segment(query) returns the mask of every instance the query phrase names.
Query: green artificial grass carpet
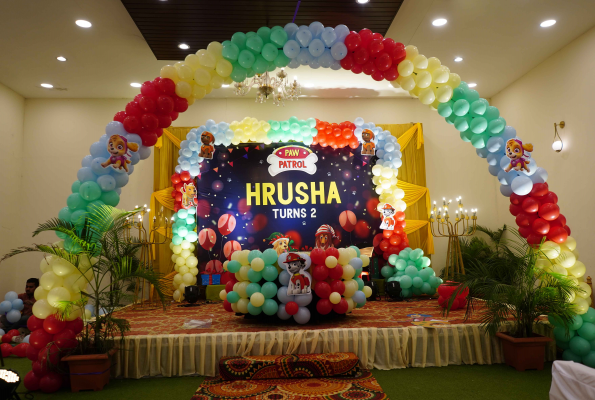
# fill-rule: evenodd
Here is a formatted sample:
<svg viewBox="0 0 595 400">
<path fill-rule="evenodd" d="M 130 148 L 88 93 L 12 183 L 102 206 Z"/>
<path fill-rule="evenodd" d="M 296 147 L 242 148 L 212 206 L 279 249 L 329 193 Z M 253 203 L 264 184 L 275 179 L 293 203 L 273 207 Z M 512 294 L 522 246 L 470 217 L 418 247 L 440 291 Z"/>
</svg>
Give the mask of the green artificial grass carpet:
<svg viewBox="0 0 595 400">
<path fill-rule="evenodd" d="M 484 398 L 492 400 L 504 399 L 508 400 L 521 399 L 525 400 L 540 399 L 547 399 L 551 382 L 551 363 L 547 363 L 543 371 L 531 371 L 519 372 L 504 364 L 485 366 L 476 365 L 470 366 L 451 366 L 439 368 L 411 368 L 387 371 L 373 370 L 373 375 L 391 400 L 417 400 L 421 398 L 430 398 L 444 400 L 460 400 Z M 64 390 L 51 394 L 45 394 L 39 391 L 33 393 L 35 399 L 86 400 L 101 399 L 118 400 L 143 399 L 190 400 L 197 389 L 204 379 L 203 377 L 178 377 L 172 378 L 112 379 L 103 391 L 74 393 Z M 28 359 L 10 358 L 5 359 L 5 368 L 16 370 L 22 379 L 31 368 L 31 363 Z M 17 391 L 23 394 L 26 390 L 22 384 Z"/>
</svg>

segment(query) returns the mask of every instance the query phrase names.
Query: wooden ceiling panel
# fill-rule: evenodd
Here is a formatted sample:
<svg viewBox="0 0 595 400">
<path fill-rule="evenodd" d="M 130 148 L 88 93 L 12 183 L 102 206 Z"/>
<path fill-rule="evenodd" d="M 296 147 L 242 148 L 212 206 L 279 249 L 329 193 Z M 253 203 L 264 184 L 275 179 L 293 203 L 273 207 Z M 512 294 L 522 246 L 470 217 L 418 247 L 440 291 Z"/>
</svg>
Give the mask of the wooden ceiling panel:
<svg viewBox="0 0 595 400">
<path fill-rule="evenodd" d="M 284 25 L 292 21 L 298 1 L 292 0 L 121 0 L 130 15 L 158 60 L 182 60 L 187 53 L 206 48 L 211 41 L 223 42 L 230 39 L 235 32 L 255 31 L 262 26 Z M 326 26 L 347 25 L 352 31 L 368 28 L 375 32 L 386 33 L 401 5 L 404 0 L 371 0 L 366 4 L 360 4 L 353 0 L 328 0 L 324 1 L 302 0 L 294 23 L 299 25 L 308 24 L 314 21 L 320 21 Z M 189 50 L 178 49 L 179 43 L 185 43 L 191 46 Z"/>
</svg>

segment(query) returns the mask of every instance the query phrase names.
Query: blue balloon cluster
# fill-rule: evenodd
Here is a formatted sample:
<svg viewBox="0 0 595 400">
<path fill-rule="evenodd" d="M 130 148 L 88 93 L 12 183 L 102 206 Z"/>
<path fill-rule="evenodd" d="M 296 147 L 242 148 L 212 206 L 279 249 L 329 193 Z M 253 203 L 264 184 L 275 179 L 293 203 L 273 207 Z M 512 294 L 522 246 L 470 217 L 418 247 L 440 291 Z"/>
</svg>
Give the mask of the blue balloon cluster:
<svg viewBox="0 0 595 400">
<path fill-rule="evenodd" d="M 305 324 L 310 320 L 311 314 L 307 307 L 311 302 L 313 298 L 312 293 L 296 295 L 288 294 L 287 291 L 291 276 L 287 269 L 286 259 L 289 253 L 281 253 L 278 258 L 278 265 L 283 269 L 279 275 L 279 281 L 282 285 L 277 292 L 277 298 L 280 302 L 277 313 L 278 317 L 283 320 L 289 320 L 292 316 L 285 309 L 286 304 L 290 302 L 295 302 L 299 307 L 298 312 L 293 317 L 296 322 L 300 324 Z M 306 260 L 306 266 L 305 270 L 310 268 L 312 262 L 308 254 L 304 253 L 297 253 Z M 312 284 L 312 278 L 309 273 L 305 272 L 311 282 Z"/>
<path fill-rule="evenodd" d="M 303 25 L 298 27 L 295 23 L 288 23 L 283 29 L 287 33 L 288 39 L 283 48 L 284 54 L 291 60 L 288 65 L 291 68 L 296 68 L 302 65 L 308 65 L 314 69 L 321 67 L 336 70 L 341 69 L 340 61 L 347 55 L 348 51 L 344 43 L 345 38 L 350 32 L 347 26 L 343 25 L 339 25 L 334 28 L 330 27 L 325 27 L 321 22 L 313 22 L 309 26 Z"/>
<path fill-rule="evenodd" d="M 306 120 L 300 120 L 294 116 L 288 119 L 290 120 L 283 121 L 269 120 L 271 127 L 266 136 L 274 142 L 287 142 L 291 140 L 304 143 L 306 145 L 312 144 L 314 138 L 318 133 L 316 126 L 316 118 L 310 118 Z"/>
<path fill-rule="evenodd" d="M 401 147 L 396 138 L 388 131 L 383 131 L 380 127 L 376 127 L 373 122 L 365 123 L 363 118 L 359 117 L 354 120 L 354 123 L 357 127 L 354 132 L 359 141 L 363 142 L 362 135 L 363 129 L 369 129 L 374 133 L 375 137 L 373 141 L 376 146 L 376 155 L 378 158 L 377 165 L 390 168 L 400 168 L 402 164 L 401 156 L 402 158 Z"/>
<path fill-rule="evenodd" d="M 14 291 L 10 291 L 5 294 L 4 301 L 0 302 L 0 315 L 5 315 L 8 322 L 13 324 L 19 321 L 21 317 L 21 312 L 24 308 L 24 304 L 22 300 L 18 298 L 18 294 Z"/>
<path fill-rule="evenodd" d="M 77 179 L 71 187 L 72 194 L 67 197 L 67 206 L 60 210 L 58 216 L 62 220 L 78 225 L 84 223 L 86 213 L 96 206 L 106 205 L 115 206 L 119 203 L 121 190 L 129 181 L 129 175 L 133 173 L 135 165 L 141 160 L 148 158 L 151 152 L 150 147 L 143 146 L 139 135 L 127 133 L 121 122 L 112 121 L 106 125 L 106 133 L 90 146 L 90 155 L 85 156 L 82 161 L 82 166 L 77 173 Z M 69 251 L 76 251 L 77 247 L 64 233 L 57 233 L 58 238 L 65 239 L 64 248 Z M 108 148 L 110 140 L 113 135 L 118 135 L 126 140 L 119 140 L 112 148 L 112 153 Z M 118 160 L 121 164 L 120 168 L 113 166 Z M 121 146 L 117 155 L 113 155 L 118 150 L 117 146 Z M 104 166 L 111 158 L 111 164 Z"/>
<path fill-rule="evenodd" d="M 190 130 L 185 140 L 181 141 L 179 153 L 178 164 L 175 168 L 175 173 L 180 173 L 187 170 L 193 178 L 200 174 L 200 165 L 204 159 L 199 155 L 202 144 L 201 139 L 201 134 L 206 131 L 212 133 L 215 139 L 214 145 L 220 145 L 229 146 L 234 136 L 234 132 L 230 128 L 230 123 L 222 122 L 216 123 L 213 119 L 208 119 L 205 124 L 197 128 Z"/>
<path fill-rule="evenodd" d="M 543 168 L 537 167 L 534 159 L 530 158 L 527 166 L 529 171 L 505 171 L 511 161 L 506 155 L 505 151 L 507 141 L 511 139 L 518 139 L 515 128 L 506 125 L 506 121 L 501 117 L 498 109 L 490 105 L 486 99 L 480 98 L 478 92 L 468 87 L 467 83 L 463 82 L 454 90 L 451 100 L 438 106 L 437 112 L 445 118 L 446 122 L 453 125 L 460 133 L 461 139 L 472 144 L 476 149 L 477 155 L 487 159 L 489 173 L 497 177 L 501 185 L 500 190 L 503 195 L 508 197 L 513 193 L 520 195 L 527 195 L 531 190 L 534 183 L 543 183 L 547 181 L 548 174 Z"/>
</svg>

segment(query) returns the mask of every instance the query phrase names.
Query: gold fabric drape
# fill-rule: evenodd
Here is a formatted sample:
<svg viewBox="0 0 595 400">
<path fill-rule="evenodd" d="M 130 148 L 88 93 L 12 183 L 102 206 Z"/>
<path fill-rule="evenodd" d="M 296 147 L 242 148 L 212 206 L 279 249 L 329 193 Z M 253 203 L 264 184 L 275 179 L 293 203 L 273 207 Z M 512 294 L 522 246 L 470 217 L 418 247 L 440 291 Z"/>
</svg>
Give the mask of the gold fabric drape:
<svg viewBox="0 0 595 400">
<path fill-rule="evenodd" d="M 406 215 L 406 231 L 412 248 L 421 248 L 425 254 L 434 254 L 434 245 L 429 224 L 430 200 L 429 190 L 426 186 L 425 155 L 422 123 L 410 123 L 408 124 L 380 124 L 379 127 L 390 132 L 396 137 L 401 147 L 402 157 L 402 165 L 399 169 L 397 186 L 406 192 L 403 201 L 407 204 Z"/>
</svg>

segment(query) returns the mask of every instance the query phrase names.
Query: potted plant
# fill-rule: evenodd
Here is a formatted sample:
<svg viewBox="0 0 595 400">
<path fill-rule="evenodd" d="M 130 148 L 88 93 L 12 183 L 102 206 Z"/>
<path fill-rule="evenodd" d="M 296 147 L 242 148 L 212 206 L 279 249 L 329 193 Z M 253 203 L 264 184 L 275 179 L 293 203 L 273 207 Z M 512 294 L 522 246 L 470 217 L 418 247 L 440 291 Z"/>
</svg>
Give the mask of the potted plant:
<svg viewBox="0 0 595 400">
<path fill-rule="evenodd" d="M 80 223 L 74 224 L 58 219 L 53 219 L 40 225 L 32 236 L 36 236 L 42 232 L 55 231 L 59 237 L 64 238 L 64 245 L 69 251 L 57 245 L 36 245 L 16 249 L 5 256 L 3 260 L 18 254 L 30 252 L 41 252 L 66 261 L 76 268 L 86 282 L 78 285 L 81 289 L 79 298 L 68 301 L 60 301 L 57 305 L 57 319 L 67 319 L 75 315 L 85 313 L 85 307 L 90 301 L 93 305 L 95 318 L 88 320 L 82 332 L 78 335 L 76 348 L 68 350 L 62 360 L 69 364 L 71 387 L 72 391 L 89 390 L 100 390 L 109 382 L 111 358 L 118 348 L 118 342 L 123 340 L 126 332 L 130 330 L 128 321 L 117 317 L 113 312 L 130 303 L 135 285 L 140 279 L 152 285 L 165 308 L 165 299 L 162 290 L 161 275 L 153 270 L 151 266 L 142 265 L 137 255 L 141 245 L 137 238 L 124 237 L 129 218 L 133 217 L 136 211 L 128 212 L 103 205 L 94 207 L 82 217 Z"/>
<path fill-rule="evenodd" d="M 484 331 L 501 339 L 506 363 L 520 371 L 528 369 L 543 369 L 546 345 L 554 339 L 534 333 L 534 326 L 543 322 L 540 317 L 544 315 L 554 315 L 567 326 L 576 315 L 572 305 L 568 300 L 581 290 L 574 282 L 565 276 L 536 266 L 536 261 L 541 258 L 546 258 L 539 248 L 534 250 L 515 231 L 511 231 L 516 235 L 517 239 L 499 239 L 507 243 L 497 247 L 495 251 L 483 258 L 467 260 L 471 268 L 466 268 L 466 274 L 457 274 L 455 285 L 459 285 L 449 302 L 447 313 L 457 295 L 468 287 L 469 295 L 465 318 L 479 315 Z"/>
</svg>

